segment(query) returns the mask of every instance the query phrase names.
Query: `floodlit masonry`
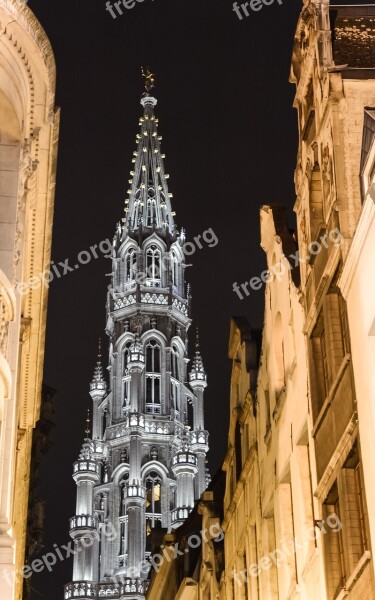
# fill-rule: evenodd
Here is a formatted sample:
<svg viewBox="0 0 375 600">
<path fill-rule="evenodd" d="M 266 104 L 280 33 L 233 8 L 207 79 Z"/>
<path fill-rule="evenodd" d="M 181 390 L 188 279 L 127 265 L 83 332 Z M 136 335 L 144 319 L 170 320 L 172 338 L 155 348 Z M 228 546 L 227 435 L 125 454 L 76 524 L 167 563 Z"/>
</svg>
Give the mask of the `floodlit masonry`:
<svg viewBox="0 0 375 600">
<path fill-rule="evenodd" d="M 171 533 L 184 523 L 207 484 L 206 455 L 208 448 L 208 433 L 204 427 L 204 391 L 208 383 L 197 339 L 192 366 L 188 372 L 187 333 L 191 323 L 190 310 L 191 297 L 189 285 L 185 281 L 185 257 L 204 245 L 202 241 L 213 247 L 218 241 L 212 229 L 207 230 L 188 247 L 184 230 L 177 231 L 167 179 L 154 110 L 157 100 L 147 90 L 141 99 L 143 110 L 133 163 L 123 226 L 118 225 L 113 242 L 111 283 L 108 290 L 106 332 L 109 339 L 109 386 L 105 378 L 100 356 L 89 388 L 93 403 L 93 417 L 73 472 L 77 488 L 76 515 L 70 521 L 70 532 L 78 551 L 74 556 L 73 579 L 65 587 L 65 600 L 76 597 L 91 600 L 106 595 L 139 600 L 146 595 L 151 561 L 152 531 L 160 526 Z M 114 525 L 117 535 L 112 541 L 100 534 L 108 520 Z"/>
</svg>

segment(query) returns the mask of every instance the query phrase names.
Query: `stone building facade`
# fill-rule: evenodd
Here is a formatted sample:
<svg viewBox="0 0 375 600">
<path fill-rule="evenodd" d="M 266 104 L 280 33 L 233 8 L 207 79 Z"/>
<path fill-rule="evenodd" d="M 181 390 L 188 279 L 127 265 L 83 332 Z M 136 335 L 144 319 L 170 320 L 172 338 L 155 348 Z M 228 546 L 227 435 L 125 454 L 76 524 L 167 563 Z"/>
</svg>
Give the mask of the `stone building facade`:
<svg viewBox="0 0 375 600">
<path fill-rule="evenodd" d="M 23 579 L 14 575 L 24 565 L 30 464 L 33 429 L 39 417 L 41 400 L 44 348 L 48 289 L 40 281 L 40 274 L 49 268 L 51 245 L 59 114 L 54 105 L 55 83 L 56 74 L 53 53 L 46 35 L 30 9 L 22 0 L 2 0 L 0 4 L 0 307 L 1 311 L 0 340 L 0 597 L 5 600 L 19 600 L 22 595 Z"/>
<path fill-rule="evenodd" d="M 361 159 L 362 208 L 359 220 L 338 284 L 347 305 L 348 317 L 352 352 L 358 416 L 358 427 L 360 435 L 364 485 L 367 499 L 369 527 L 369 540 L 373 549 L 375 542 L 375 515 L 372 508 L 375 502 L 375 492 L 374 479 L 375 467 L 374 444 L 375 418 L 375 383 L 374 356 L 375 314 L 374 293 L 375 279 L 373 275 L 374 269 L 375 235 L 375 212 L 374 208 L 375 194 L 375 141 L 374 137 L 375 127 L 375 110 L 366 108 L 364 112 L 364 126 Z"/>
<path fill-rule="evenodd" d="M 311 414 L 316 467 L 316 483 L 312 489 L 318 503 L 317 519 L 323 519 L 333 512 L 339 515 L 342 525 L 339 535 L 324 535 L 324 559 L 327 599 L 342 598 L 375 598 L 374 567 L 371 555 L 371 542 L 369 524 L 369 505 L 363 474 L 363 452 L 358 421 L 358 402 L 368 404 L 369 397 L 358 399 L 353 372 L 354 353 L 351 342 L 352 333 L 349 328 L 347 304 L 338 284 L 357 227 L 362 208 L 360 172 L 365 107 L 375 105 L 375 72 L 372 51 L 375 38 L 375 6 L 330 7 L 328 1 L 320 2 L 305 2 L 296 30 L 290 80 L 297 86 L 294 105 L 298 113 L 299 143 L 295 178 L 297 199 L 295 206 L 300 257 L 301 289 L 305 318 L 303 328 L 306 337 L 309 368 L 309 403 Z"/>
<path fill-rule="evenodd" d="M 107 597 L 140 600 L 146 593 L 150 568 L 152 531 L 161 528 L 171 533 L 183 524 L 207 485 L 206 456 L 208 449 L 208 433 L 204 427 L 204 392 L 207 382 L 198 340 L 189 370 L 188 332 L 191 322 L 190 309 L 191 301 L 190 288 L 185 279 L 185 232 L 176 228 L 161 146 L 157 119 L 154 112 L 157 101 L 149 92 L 152 86 L 152 73 L 146 77 L 146 90 L 141 101 L 143 111 L 137 136 L 123 225 L 118 224 L 113 242 L 111 283 L 108 289 L 106 332 L 109 338 L 109 387 L 105 381 L 100 357 L 89 389 L 93 404 L 92 433 L 88 432 L 72 474 L 77 486 L 76 515 L 70 521 L 70 534 L 80 551 L 74 556 L 73 580 L 65 586 L 64 600 L 77 597 L 87 599 Z"/>
</svg>

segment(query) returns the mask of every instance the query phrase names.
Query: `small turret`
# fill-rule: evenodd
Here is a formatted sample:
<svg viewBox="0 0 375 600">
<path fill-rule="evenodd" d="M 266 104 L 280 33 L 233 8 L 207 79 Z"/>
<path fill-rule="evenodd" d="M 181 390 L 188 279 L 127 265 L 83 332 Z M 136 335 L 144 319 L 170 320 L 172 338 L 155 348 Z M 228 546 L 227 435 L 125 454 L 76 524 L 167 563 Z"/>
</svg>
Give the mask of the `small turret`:
<svg viewBox="0 0 375 600">
<path fill-rule="evenodd" d="M 204 367 L 202 357 L 200 351 L 199 332 L 197 327 L 196 334 L 196 351 L 192 362 L 192 366 L 191 370 L 189 374 L 189 379 L 190 387 L 194 389 L 199 388 L 199 387 L 203 389 L 207 387 L 207 376 Z"/>
</svg>

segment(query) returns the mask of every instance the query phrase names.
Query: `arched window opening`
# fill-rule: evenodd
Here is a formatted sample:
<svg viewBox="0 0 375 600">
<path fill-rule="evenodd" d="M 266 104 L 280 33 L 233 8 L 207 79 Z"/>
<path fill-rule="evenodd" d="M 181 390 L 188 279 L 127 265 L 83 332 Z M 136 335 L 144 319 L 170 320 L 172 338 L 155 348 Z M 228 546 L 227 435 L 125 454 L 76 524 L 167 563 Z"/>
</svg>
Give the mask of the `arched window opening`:
<svg viewBox="0 0 375 600">
<path fill-rule="evenodd" d="M 176 255 L 173 251 L 171 254 L 171 265 L 172 279 L 172 283 L 176 291 L 178 291 L 179 281 L 178 272 L 179 274 L 179 267 L 178 260 Z"/>
<path fill-rule="evenodd" d="M 156 414 L 161 414 L 160 400 L 161 396 L 160 391 L 161 380 L 160 367 L 160 354 L 161 350 L 159 344 L 154 340 L 150 340 L 146 346 L 146 412 Z"/>
<path fill-rule="evenodd" d="M 119 482 L 120 496 L 120 502 L 119 515 L 124 517 L 125 513 L 125 501 L 126 487 L 129 480 L 129 473 L 127 472 L 125 473 L 124 473 Z"/>
<path fill-rule="evenodd" d="M 125 259 L 125 284 L 133 283 L 136 277 L 137 267 L 137 254 L 135 248 L 130 248 L 127 253 Z"/>
<path fill-rule="evenodd" d="M 188 398 L 186 403 L 187 407 L 187 422 L 193 429 L 194 423 L 194 406 L 192 401 Z"/>
<path fill-rule="evenodd" d="M 125 472 L 122 476 L 119 482 L 120 501 L 119 512 L 119 525 L 120 537 L 119 560 L 119 566 L 125 566 L 125 558 L 127 551 L 127 536 L 128 518 L 125 512 L 125 503 L 126 487 L 129 480 L 129 473 Z"/>
<path fill-rule="evenodd" d="M 124 416 L 130 409 L 131 394 L 130 390 L 131 380 L 131 375 L 128 368 L 129 355 L 130 351 L 131 341 L 126 343 L 124 350 L 123 369 L 124 367 L 123 384 L 123 403 L 122 407 Z"/>
<path fill-rule="evenodd" d="M 139 210 L 142 198 L 142 192 L 140 188 L 138 188 L 135 195 L 135 198 L 133 210 L 133 217 L 132 228 L 135 229 L 138 227 L 140 218 Z"/>
<path fill-rule="evenodd" d="M 155 191 L 153 187 L 149 187 L 151 188 L 148 188 L 147 211 L 146 216 L 146 225 L 147 227 L 151 227 L 156 224 L 156 206 Z"/>
<path fill-rule="evenodd" d="M 176 347 L 172 345 L 171 354 L 171 374 L 173 378 L 178 379 L 178 352 Z"/>
<path fill-rule="evenodd" d="M 161 254 L 160 249 L 155 245 L 151 245 L 146 252 L 146 274 L 147 278 L 146 281 L 146 285 L 157 287 L 161 287 L 161 272 L 160 268 Z"/>
<path fill-rule="evenodd" d="M 176 505 L 177 499 L 176 501 L 177 495 L 177 490 L 175 486 L 173 487 L 171 487 L 170 494 L 170 510 L 173 510 L 175 507 L 176 509 Z"/>
<path fill-rule="evenodd" d="M 97 494 L 94 498 L 94 511 L 100 523 L 103 523 L 106 516 L 105 513 L 105 499 L 103 494 Z"/>
<path fill-rule="evenodd" d="M 171 406 L 173 407 L 177 414 L 176 416 L 179 417 L 180 413 L 180 400 L 179 387 L 177 383 L 175 381 L 171 380 Z"/>
<path fill-rule="evenodd" d="M 155 527 L 157 521 L 161 521 L 161 479 L 159 475 L 156 471 L 151 471 L 146 477 L 145 483 L 146 485 L 146 534 L 148 537 L 153 527 Z"/>
</svg>

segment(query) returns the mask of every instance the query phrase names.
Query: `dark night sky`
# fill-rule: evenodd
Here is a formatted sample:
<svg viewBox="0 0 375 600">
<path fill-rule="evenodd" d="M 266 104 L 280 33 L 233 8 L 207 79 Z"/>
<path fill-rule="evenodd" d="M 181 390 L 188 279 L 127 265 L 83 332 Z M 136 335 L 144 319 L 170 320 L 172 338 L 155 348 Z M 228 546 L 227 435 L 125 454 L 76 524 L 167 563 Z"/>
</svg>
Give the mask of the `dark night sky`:
<svg viewBox="0 0 375 600">
<path fill-rule="evenodd" d="M 296 113 L 292 106 L 294 88 L 288 81 L 294 31 L 302 1 L 291 0 L 269 6 L 241 21 L 232 12 L 232 0 L 144 0 L 115 21 L 105 9 L 105 0 L 29 0 L 29 4 L 48 34 L 57 59 L 57 105 L 62 107 L 52 257 L 56 263 L 67 259 L 74 265 L 79 252 L 113 235 L 116 223 L 122 216 L 141 108 L 139 101 L 143 90 L 139 66 L 149 64 L 159 79 L 153 94 L 158 98 L 157 113 L 167 172 L 171 175 L 169 183 L 178 225 L 186 228 L 189 239 L 211 227 L 219 239 L 217 247 L 198 250 L 191 259 L 195 266 L 186 272 L 192 286 L 194 323 L 200 326 L 202 352 L 210 383 L 206 393 L 206 424 L 210 434 L 210 466 L 212 473 L 219 467 L 226 451 L 230 372 L 227 354 L 230 315 L 245 315 L 255 328 L 263 324 L 263 291 L 254 292 L 243 302 L 232 291 L 233 281 L 244 282 L 262 271 L 266 260 L 259 246 L 259 206 L 269 203 L 288 204 L 293 225 L 294 184 L 293 177 L 297 146 Z M 85 413 L 90 401 L 88 389 L 95 363 L 98 337 L 104 335 L 107 276 L 112 265 L 102 257 L 53 282 L 50 287 L 44 382 L 58 391 L 53 445 L 44 462 L 42 484 L 46 505 L 45 552 L 68 541 L 68 518 L 75 513 L 75 485 L 70 475 L 83 439 Z M 71 580 L 71 560 L 56 565 L 53 572 L 33 576 L 33 600 L 63 598 L 62 585 Z"/>
</svg>

